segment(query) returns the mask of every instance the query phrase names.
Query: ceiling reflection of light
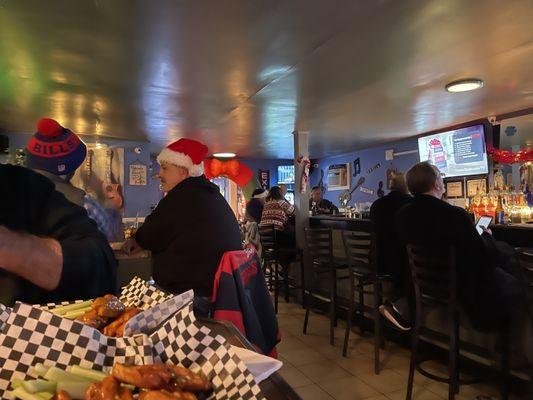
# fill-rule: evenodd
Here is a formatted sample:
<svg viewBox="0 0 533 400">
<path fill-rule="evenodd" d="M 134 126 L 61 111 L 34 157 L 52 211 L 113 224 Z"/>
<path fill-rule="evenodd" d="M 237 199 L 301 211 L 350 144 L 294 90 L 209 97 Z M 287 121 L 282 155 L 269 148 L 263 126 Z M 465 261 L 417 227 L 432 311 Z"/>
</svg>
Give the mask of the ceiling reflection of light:
<svg viewBox="0 0 533 400">
<path fill-rule="evenodd" d="M 178 104 L 171 99 L 170 93 L 176 93 L 178 90 L 178 74 L 172 61 L 165 40 L 160 40 L 160 43 L 153 46 L 152 61 L 149 66 L 147 77 L 142 88 L 142 100 L 145 128 L 150 136 L 162 136 L 168 133 L 169 128 L 168 123 L 169 119 L 168 115 L 177 113 Z"/>
</svg>

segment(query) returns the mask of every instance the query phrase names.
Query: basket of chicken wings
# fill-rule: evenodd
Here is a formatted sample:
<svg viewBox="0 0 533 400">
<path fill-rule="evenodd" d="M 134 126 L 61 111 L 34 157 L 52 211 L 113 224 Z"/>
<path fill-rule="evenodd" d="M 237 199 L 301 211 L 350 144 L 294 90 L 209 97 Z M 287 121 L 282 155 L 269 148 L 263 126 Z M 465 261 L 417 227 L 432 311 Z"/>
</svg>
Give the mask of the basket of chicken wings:
<svg viewBox="0 0 533 400">
<path fill-rule="evenodd" d="M 109 295 L 94 300 L 39 306 L 17 303 L 12 309 L 0 308 L 0 323 L 3 327 L 0 333 L 0 397 L 25 400 L 72 399 L 118 400 L 123 399 L 165 400 L 180 399 L 256 399 L 264 397 L 251 374 L 223 337 L 214 333 L 195 319 L 192 309 L 193 291 L 176 296 L 169 295 L 139 279 L 135 279 L 116 297 Z"/>
</svg>

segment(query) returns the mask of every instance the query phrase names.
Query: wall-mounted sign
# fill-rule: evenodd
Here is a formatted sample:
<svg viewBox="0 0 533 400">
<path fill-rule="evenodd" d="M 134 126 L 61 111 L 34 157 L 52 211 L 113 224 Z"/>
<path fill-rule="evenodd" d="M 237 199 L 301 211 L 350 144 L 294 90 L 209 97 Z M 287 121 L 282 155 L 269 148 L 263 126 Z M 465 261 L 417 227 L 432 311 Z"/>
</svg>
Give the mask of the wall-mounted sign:
<svg viewBox="0 0 533 400">
<path fill-rule="evenodd" d="M 258 175 L 259 181 L 261 188 L 262 188 L 266 190 L 270 189 L 270 171 L 268 170 L 263 170 L 259 169 L 258 171 Z"/>
<path fill-rule="evenodd" d="M 129 165 L 129 185 L 136 186 L 142 186 L 147 185 L 147 166 L 143 164 L 138 163 L 134 163 Z"/>
<path fill-rule="evenodd" d="M 349 170 L 350 164 L 348 163 L 342 164 L 330 165 L 328 169 L 327 180 L 328 187 L 328 191 L 347 189 L 351 188 L 350 187 L 350 174 Z"/>
</svg>

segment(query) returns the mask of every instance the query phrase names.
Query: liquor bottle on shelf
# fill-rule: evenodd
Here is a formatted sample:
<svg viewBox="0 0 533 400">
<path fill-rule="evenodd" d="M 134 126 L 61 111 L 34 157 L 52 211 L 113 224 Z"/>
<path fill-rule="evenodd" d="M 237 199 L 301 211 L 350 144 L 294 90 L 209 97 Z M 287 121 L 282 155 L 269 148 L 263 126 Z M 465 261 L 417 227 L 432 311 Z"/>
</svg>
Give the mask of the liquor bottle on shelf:
<svg viewBox="0 0 533 400">
<path fill-rule="evenodd" d="M 494 212 L 495 216 L 495 224 L 505 224 L 505 209 L 504 211 L 502 196 L 498 195 L 497 205 Z"/>
<path fill-rule="evenodd" d="M 486 213 L 485 215 L 495 218 L 495 212 L 497 207 L 497 203 L 496 202 L 493 194 L 489 194 L 487 197 Z"/>
</svg>

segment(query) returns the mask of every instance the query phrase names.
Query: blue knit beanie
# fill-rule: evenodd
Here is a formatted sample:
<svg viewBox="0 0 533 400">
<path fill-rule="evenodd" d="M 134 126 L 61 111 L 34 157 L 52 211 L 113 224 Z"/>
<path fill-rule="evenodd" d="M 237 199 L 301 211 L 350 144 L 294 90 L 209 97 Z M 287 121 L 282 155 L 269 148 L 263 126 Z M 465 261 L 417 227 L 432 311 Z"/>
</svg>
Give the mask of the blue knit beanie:
<svg viewBox="0 0 533 400">
<path fill-rule="evenodd" d="M 46 118 L 42 118 L 37 125 L 37 131 L 28 143 L 27 148 L 26 162 L 28 167 L 32 169 L 38 169 L 46 171 L 56 175 L 67 175 L 74 171 L 82 164 L 85 159 L 87 152 L 86 146 L 77 135 L 68 129 L 64 128 L 55 120 Z"/>
</svg>

